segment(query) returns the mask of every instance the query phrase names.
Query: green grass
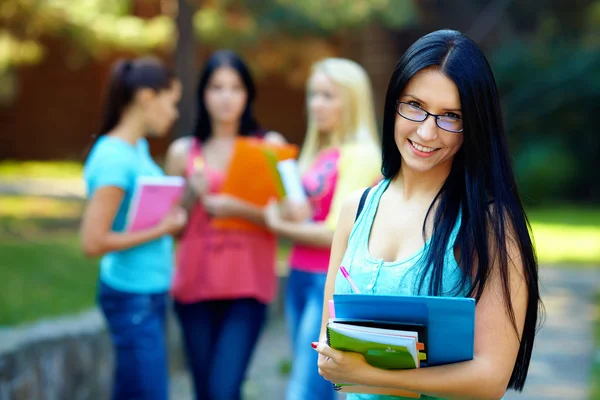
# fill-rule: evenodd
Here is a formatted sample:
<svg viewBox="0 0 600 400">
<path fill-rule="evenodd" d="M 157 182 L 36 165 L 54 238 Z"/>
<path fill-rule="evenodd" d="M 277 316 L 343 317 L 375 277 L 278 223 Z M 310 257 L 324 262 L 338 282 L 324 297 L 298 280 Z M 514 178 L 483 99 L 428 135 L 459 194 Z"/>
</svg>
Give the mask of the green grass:
<svg viewBox="0 0 600 400">
<path fill-rule="evenodd" d="M 98 260 L 87 260 L 82 254 L 77 234 L 78 220 L 83 210 L 83 202 L 32 197 L 0 196 L 0 325 L 13 325 L 46 317 L 70 313 L 90 307 L 94 302 Z M 531 210 L 529 214 L 541 264 L 600 265 L 600 209 L 570 207 L 538 210 Z M 279 260 L 287 260 L 291 245 L 289 241 L 281 240 L 278 252 Z M 281 262 L 279 273 L 284 274 L 287 268 L 287 262 Z M 600 374 L 600 366 L 596 366 L 596 374 Z M 7 163 L 1 163 L 0 170 L 6 167 Z"/>
<path fill-rule="evenodd" d="M 0 325 L 13 325 L 48 317 L 61 315 L 86 309 L 94 304 L 95 288 L 99 261 L 87 259 L 83 256 L 77 232 L 78 222 L 83 210 L 83 202 L 36 197 L 0 196 Z"/>
<path fill-rule="evenodd" d="M 566 207 L 548 208 L 527 211 L 530 220 L 537 252 L 540 264 L 549 265 L 557 265 L 572 264 L 593 266 L 600 264 L 600 208 L 580 207 Z"/>
<path fill-rule="evenodd" d="M 82 253 L 77 235 L 73 233 L 62 233 L 31 240 L 13 239 L 4 239 L 0 241 L 0 267 L 2 278 L 0 282 L 0 325 L 11 325 L 86 309 L 93 305 L 94 301 L 97 272 L 97 261 L 86 259 Z"/>
<path fill-rule="evenodd" d="M 72 231 L 78 226 L 80 218 L 83 212 L 84 205 L 82 201 L 76 200 L 65 200 L 37 197 L 13 196 L 0 196 L 0 240 L 4 237 L 23 238 L 21 239 L 34 238 L 39 238 L 51 231 L 69 229 Z"/>
<path fill-rule="evenodd" d="M 11 217 L 24 220 L 28 219 L 45 218 L 63 219 L 64 218 L 79 218 L 83 210 L 83 202 L 78 200 L 67 200 L 41 197 L 9 196 L 0 196 L 0 218 L 6 218 Z"/>
<path fill-rule="evenodd" d="M 45 178 L 68 179 L 80 179 L 82 175 L 83 166 L 80 162 L 58 161 L 16 161 L 9 160 L 0 162 L 0 180 L 11 180 L 27 178 Z"/>
</svg>

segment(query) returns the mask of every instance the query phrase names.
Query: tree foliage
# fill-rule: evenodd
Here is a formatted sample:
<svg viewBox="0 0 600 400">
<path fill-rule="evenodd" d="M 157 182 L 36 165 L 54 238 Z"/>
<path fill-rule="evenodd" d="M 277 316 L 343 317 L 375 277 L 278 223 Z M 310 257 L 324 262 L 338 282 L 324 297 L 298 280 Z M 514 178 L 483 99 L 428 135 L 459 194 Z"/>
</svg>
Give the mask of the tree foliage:
<svg viewBox="0 0 600 400">
<path fill-rule="evenodd" d="M 515 162 L 522 189 L 527 201 L 536 204 L 545 201 L 558 201 L 563 200 L 587 202 L 600 200 L 600 171 L 592 166 L 597 165 L 600 152 L 600 136 L 596 134 L 597 109 L 600 100 L 600 1 L 584 1 L 583 6 L 568 13 L 563 11 L 564 4 L 553 0 L 542 12 L 531 9 L 531 4 L 524 2 L 515 3 L 516 8 L 511 11 L 510 20 L 518 31 L 526 32 L 490 51 L 490 58 L 501 93 L 507 129 L 515 157 Z"/>
<path fill-rule="evenodd" d="M 44 53 L 44 40 L 51 38 L 63 40 L 72 53 L 81 58 L 98 56 L 107 51 L 121 50 L 145 51 L 172 45 L 173 33 L 173 20 L 166 15 L 147 20 L 130 15 L 131 2 L 127 0 L 4 0 L 0 5 L 0 73 L 14 66 L 39 62 Z"/>
<path fill-rule="evenodd" d="M 95 57 L 112 50 L 125 50 L 137 52 L 173 48 L 175 36 L 173 16 L 161 15 L 148 20 L 130 15 L 132 0 L 3 0 L 0 4 L 0 72 L 12 66 L 39 62 L 44 53 L 43 38 L 58 38 L 66 42 L 79 57 Z M 194 16 L 194 22 L 197 38 L 203 43 L 214 46 L 240 49 L 259 46 L 263 41 L 276 42 L 285 39 L 301 42 L 307 37 L 328 35 L 347 29 L 357 28 L 374 21 L 390 26 L 402 26 L 413 20 L 415 14 L 411 2 L 397 2 L 390 0 L 338 0 L 332 1 L 310 0 L 275 0 L 271 1 L 253 0 L 210 0 L 202 2 Z M 137 0 L 155 2 L 160 0 Z M 161 0 L 168 3 L 176 0 Z"/>
<path fill-rule="evenodd" d="M 370 23 L 378 23 L 384 26 L 399 28 L 415 21 L 416 13 L 412 1 L 399 2 L 391 0 L 334 0 L 330 1 L 312 0 L 274 0 L 270 1 L 252 0 L 245 1 L 235 0 L 214 0 L 204 2 L 195 17 L 195 25 L 198 36 L 204 42 L 234 47 L 255 43 L 275 35 L 282 35 L 292 38 L 328 36 L 353 29 L 359 29 Z"/>
</svg>

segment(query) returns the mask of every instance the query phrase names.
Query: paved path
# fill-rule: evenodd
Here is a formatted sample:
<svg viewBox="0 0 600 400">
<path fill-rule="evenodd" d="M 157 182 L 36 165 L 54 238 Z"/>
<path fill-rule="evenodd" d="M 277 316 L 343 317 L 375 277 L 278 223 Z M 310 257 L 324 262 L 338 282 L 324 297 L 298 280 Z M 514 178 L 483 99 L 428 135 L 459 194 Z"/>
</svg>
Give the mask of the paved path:
<svg viewBox="0 0 600 400">
<path fill-rule="evenodd" d="M 583 270 L 579 269 L 546 268 L 541 270 L 542 294 L 546 309 L 546 319 L 535 344 L 532 362 L 526 388 L 522 394 L 511 392 L 505 396 L 505 400 L 553 400 L 589 400 L 589 386 L 591 365 L 594 357 L 593 351 L 594 347 L 592 323 L 594 316 L 593 300 L 595 291 L 600 289 L 600 268 Z M 283 322 L 279 317 L 271 320 L 266 331 L 262 337 L 254 357 L 249 373 L 249 379 L 245 387 L 246 400 L 284 400 L 286 378 L 279 371 L 280 362 L 289 358 L 287 335 Z M 188 377 L 183 375 L 175 376 L 172 385 L 172 400 L 190 400 Z"/>
<path fill-rule="evenodd" d="M 594 358 L 600 356 L 600 354 L 594 354 L 594 338 L 593 329 L 595 292 L 600 290 L 600 268 L 586 270 L 546 268 L 541 271 L 542 293 L 547 315 L 545 323 L 540 331 L 535 344 L 533 357 L 526 387 L 522 395 L 513 394 L 507 395 L 505 399 L 542 400 L 562 399 L 577 400 L 588 400 L 591 368 Z"/>
</svg>

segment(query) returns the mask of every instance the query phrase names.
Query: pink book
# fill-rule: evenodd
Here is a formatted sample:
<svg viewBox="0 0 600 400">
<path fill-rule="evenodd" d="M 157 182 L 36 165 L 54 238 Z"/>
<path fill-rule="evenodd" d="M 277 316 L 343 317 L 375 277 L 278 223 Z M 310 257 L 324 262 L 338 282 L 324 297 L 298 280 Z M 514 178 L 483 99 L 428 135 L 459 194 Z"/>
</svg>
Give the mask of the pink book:
<svg viewBox="0 0 600 400">
<path fill-rule="evenodd" d="M 150 228 L 156 226 L 179 200 L 183 192 L 185 184 L 185 179 L 177 176 L 158 176 L 154 177 L 139 177 L 136 183 L 136 187 L 128 213 L 126 231 L 138 231 Z"/>
</svg>

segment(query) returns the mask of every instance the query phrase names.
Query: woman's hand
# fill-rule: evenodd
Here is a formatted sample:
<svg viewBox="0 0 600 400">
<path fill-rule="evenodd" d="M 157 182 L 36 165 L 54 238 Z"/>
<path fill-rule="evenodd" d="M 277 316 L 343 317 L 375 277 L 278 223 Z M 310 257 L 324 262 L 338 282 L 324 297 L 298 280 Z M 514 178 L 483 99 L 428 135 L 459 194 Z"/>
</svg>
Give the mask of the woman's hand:
<svg viewBox="0 0 600 400">
<path fill-rule="evenodd" d="M 223 194 L 215 194 L 213 195 L 205 195 L 202 199 L 203 204 L 205 209 L 208 214 L 214 217 L 231 217 L 238 216 L 239 202 L 235 197 L 229 195 Z"/>
<path fill-rule="evenodd" d="M 200 198 L 204 196 L 208 193 L 209 187 L 208 181 L 206 177 L 203 169 L 196 169 L 188 178 L 189 185 L 196 196 L 200 197 Z"/>
<path fill-rule="evenodd" d="M 158 225 L 158 229 L 166 234 L 176 235 L 186 224 L 188 219 L 188 215 L 187 211 L 183 208 L 179 206 L 174 206 L 167 214 Z"/>
<path fill-rule="evenodd" d="M 361 353 L 347 352 L 337 350 L 330 347 L 325 342 L 313 342 L 311 346 L 319 353 L 318 360 L 318 371 L 321 376 L 333 383 L 339 384 L 343 383 L 364 384 L 365 373 L 367 369 L 372 368 L 366 361 Z"/>
<path fill-rule="evenodd" d="M 302 202 L 294 202 L 286 198 L 284 198 L 280 203 L 280 214 L 283 219 L 296 222 L 303 222 L 313 217 L 313 211 L 308 201 Z"/>
<path fill-rule="evenodd" d="M 281 210 L 280 212 L 279 204 L 276 199 L 271 199 L 265 207 L 263 211 L 264 215 L 265 224 L 271 231 L 277 232 L 278 229 L 282 221 Z"/>
</svg>

